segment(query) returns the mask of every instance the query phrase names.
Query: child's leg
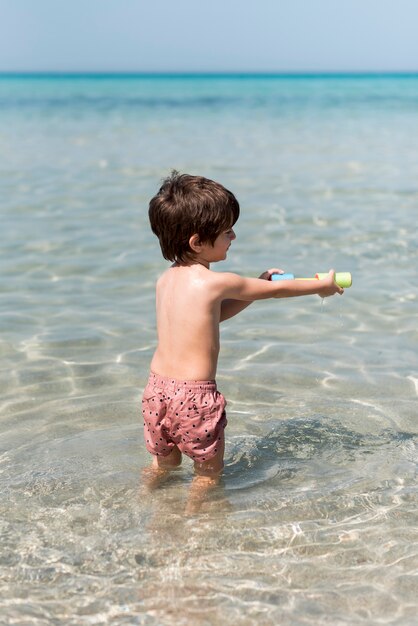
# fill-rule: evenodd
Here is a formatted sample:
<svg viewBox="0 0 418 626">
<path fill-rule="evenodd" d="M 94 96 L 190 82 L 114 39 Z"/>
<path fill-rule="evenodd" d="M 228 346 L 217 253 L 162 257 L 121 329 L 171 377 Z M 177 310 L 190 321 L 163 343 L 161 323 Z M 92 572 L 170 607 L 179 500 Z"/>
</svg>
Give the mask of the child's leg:
<svg viewBox="0 0 418 626">
<path fill-rule="evenodd" d="M 171 470 L 179 466 L 182 461 L 182 455 L 177 446 L 174 446 L 169 455 L 165 456 L 157 456 L 153 455 L 153 460 L 151 465 L 145 468 L 142 473 L 143 485 L 146 489 L 150 491 L 160 486 L 168 476 Z"/>
<path fill-rule="evenodd" d="M 161 469 L 171 469 L 180 465 L 182 461 L 182 455 L 178 447 L 175 445 L 172 450 L 168 455 L 164 456 L 158 455 L 159 456 L 154 456 L 153 461 L 153 466 Z"/>
<path fill-rule="evenodd" d="M 205 477 L 213 480 L 219 482 L 220 477 L 222 473 L 224 465 L 224 437 L 222 436 L 218 446 L 216 454 L 210 459 L 206 461 L 198 462 L 194 462 L 194 468 L 196 477 Z"/>
<path fill-rule="evenodd" d="M 207 499 L 211 490 L 218 486 L 224 465 L 223 456 L 224 458 L 224 441 L 222 440 L 217 451 L 216 455 L 209 460 L 201 462 L 194 462 L 195 475 L 190 488 L 188 500 L 186 507 L 186 515 L 194 515 L 199 511 Z"/>
</svg>

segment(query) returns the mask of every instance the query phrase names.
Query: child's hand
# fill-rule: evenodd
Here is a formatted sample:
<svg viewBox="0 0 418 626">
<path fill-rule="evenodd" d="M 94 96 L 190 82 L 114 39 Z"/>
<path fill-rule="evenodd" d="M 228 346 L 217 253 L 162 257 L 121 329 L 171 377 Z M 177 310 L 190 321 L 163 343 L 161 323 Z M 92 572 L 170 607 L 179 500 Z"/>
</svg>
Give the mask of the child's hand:
<svg viewBox="0 0 418 626">
<path fill-rule="evenodd" d="M 272 268 L 262 273 L 259 277 L 261 279 L 267 280 L 271 280 L 271 276 L 274 274 L 282 274 L 285 272 L 281 269 L 276 268 Z"/>
<path fill-rule="evenodd" d="M 344 289 L 338 286 L 335 281 L 335 271 L 330 269 L 328 276 L 320 281 L 323 285 L 318 292 L 318 295 L 322 298 L 328 297 L 339 293 L 340 295 L 344 293 Z"/>
</svg>

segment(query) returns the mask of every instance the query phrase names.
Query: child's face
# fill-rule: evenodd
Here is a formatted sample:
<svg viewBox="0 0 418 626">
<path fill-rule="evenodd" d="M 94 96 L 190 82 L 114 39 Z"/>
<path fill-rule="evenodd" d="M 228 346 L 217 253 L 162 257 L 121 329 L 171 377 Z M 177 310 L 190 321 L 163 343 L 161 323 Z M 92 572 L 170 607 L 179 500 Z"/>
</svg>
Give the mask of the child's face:
<svg viewBox="0 0 418 626">
<path fill-rule="evenodd" d="M 232 242 L 236 237 L 234 230 L 231 228 L 219 234 L 215 241 L 213 245 L 208 242 L 205 245 L 205 254 L 207 262 L 215 262 L 225 260 L 227 255 L 228 250 Z"/>
</svg>

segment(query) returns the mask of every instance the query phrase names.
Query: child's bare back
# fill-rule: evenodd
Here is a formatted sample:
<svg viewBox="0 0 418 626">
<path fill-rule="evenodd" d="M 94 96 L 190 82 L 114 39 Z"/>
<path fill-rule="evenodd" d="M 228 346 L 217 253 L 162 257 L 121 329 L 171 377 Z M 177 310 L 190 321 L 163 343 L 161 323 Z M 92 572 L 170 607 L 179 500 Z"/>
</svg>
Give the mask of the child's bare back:
<svg viewBox="0 0 418 626">
<path fill-rule="evenodd" d="M 213 380 L 216 376 L 216 369 L 219 351 L 219 330 L 221 302 L 214 288 L 213 272 L 199 264 L 184 266 L 175 265 L 166 271 L 158 281 L 156 289 L 156 299 L 158 346 L 151 363 L 151 370 L 165 377 L 188 380 Z"/>
</svg>

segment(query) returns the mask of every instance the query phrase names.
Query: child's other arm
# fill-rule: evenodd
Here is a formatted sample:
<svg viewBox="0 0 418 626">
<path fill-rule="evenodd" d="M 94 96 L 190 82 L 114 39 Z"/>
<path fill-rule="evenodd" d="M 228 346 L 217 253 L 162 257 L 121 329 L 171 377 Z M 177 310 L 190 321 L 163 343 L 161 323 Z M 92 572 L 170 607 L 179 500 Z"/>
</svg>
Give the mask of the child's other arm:
<svg viewBox="0 0 418 626">
<path fill-rule="evenodd" d="M 220 322 L 222 322 L 233 317 L 249 306 L 253 301 L 234 300 L 230 299 L 225 299 L 227 300 L 222 301 L 221 308 Z"/>
<path fill-rule="evenodd" d="M 221 311 L 220 322 L 224 321 L 233 317 L 249 306 L 254 300 L 248 301 L 231 299 L 227 299 L 222 302 L 221 307 Z M 275 268 L 267 270 L 260 275 L 258 279 L 262 279 L 270 281 L 272 274 L 283 274 L 283 270 Z"/>
<path fill-rule="evenodd" d="M 271 298 L 281 298 L 292 297 L 316 294 L 322 297 L 328 297 L 337 293 L 341 294 L 345 291 L 335 283 L 335 271 L 331 269 L 327 277 L 321 280 L 287 280 L 273 281 L 269 280 L 274 270 L 270 270 L 260 276 L 268 279 L 262 280 L 251 278 L 247 278 L 231 273 L 226 273 L 222 275 L 222 285 L 223 299 L 242 300 L 250 303 L 255 300 Z"/>
</svg>

